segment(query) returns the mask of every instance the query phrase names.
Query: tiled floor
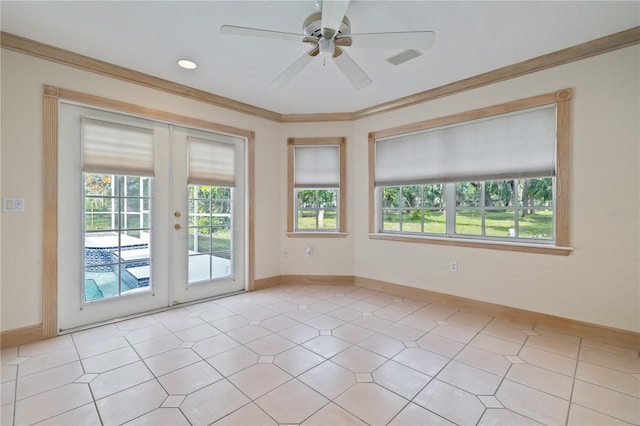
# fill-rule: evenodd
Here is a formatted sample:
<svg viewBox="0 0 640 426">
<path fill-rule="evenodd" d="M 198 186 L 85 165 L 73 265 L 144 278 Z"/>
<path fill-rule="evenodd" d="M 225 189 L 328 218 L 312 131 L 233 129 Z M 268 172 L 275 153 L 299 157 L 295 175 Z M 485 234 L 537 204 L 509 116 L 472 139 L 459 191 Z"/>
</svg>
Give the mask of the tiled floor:
<svg viewBox="0 0 640 426">
<path fill-rule="evenodd" d="M 296 424 L 313 425 L 363 424 L 426 425 L 437 424 L 490 425 L 567 424 L 577 425 L 640 424 L 640 360 L 638 352 L 548 330 L 464 312 L 452 306 L 439 306 L 353 286 L 282 286 L 185 307 L 2 351 L 1 424 L 91 425 L 96 424 L 204 425 L 209 424 L 244 425 Z"/>
</svg>

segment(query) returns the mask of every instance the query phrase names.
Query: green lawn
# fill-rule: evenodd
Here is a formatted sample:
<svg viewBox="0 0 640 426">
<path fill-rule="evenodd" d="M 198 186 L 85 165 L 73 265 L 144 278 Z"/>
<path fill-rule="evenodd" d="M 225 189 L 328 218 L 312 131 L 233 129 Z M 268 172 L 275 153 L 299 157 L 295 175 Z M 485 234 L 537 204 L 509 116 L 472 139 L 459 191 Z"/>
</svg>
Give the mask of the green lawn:
<svg viewBox="0 0 640 426">
<path fill-rule="evenodd" d="M 202 253 L 220 252 L 231 251 L 231 236 L 229 228 L 225 228 L 211 234 L 211 238 L 206 234 L 200 233 L 198 236 L 198 247 L 194 248 L 194 238 L 193 231 L 190 229 L 189 238 L 189 250 L 196 251 Z"/>
<path fill-rule="evenodd" d="M 311 211 L 307 212 L 303 211 L 298 213 L 298 219 L 297 228 L 300 230 L 316 230 L 316 221 L 315 212 Z M 318 229 L 337 230 L 337 215 L 335 211 L 325 211 L 322 222 L 318 224 Z"/>
<path fill-rule="evenodd" d="M 519 217 L 519 238 L 532 238 L 551 239 L 553 235 L 553 219 L 551 210 L 538 211 L 523 218 Z M 515 228 L 514 211 L 495 211 L 487 210 L 485 224 L 485 235 L 503 237 L 510 237 L 509 228 Z M 480 212 L 476 210 L 458 210 L 456 220 L 456 233 L 463 235 L 482 235 L 482 225 Z M 445 234 L 445 213 L 438 211 L 430 211 L 425 218 L 425 233 Z M 421 232 L 421 218 L 414 213 L 404 213 L 402 219 L 402 231 L 409 232 Z M 395 231 L 400 231 L 399 214 L 390 212 L 384 215 L 384 230 Z"/>
<path fill-rule="evenodd" d="M 112 228 L 112 224 L 111 213 L 100 213 L 98 212 L 94 213 L 87 212 L 85 215 L 85 224 L 86 230 L 109 230 Z"/>
</svg>

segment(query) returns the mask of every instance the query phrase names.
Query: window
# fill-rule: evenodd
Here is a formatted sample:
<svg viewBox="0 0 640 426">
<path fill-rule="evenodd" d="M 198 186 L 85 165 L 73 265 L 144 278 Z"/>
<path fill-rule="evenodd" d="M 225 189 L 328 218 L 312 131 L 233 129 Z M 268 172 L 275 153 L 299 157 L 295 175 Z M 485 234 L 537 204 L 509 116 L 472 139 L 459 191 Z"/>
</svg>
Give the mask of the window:
<svg viewBox="0 0 640 426">
<path fill-rule="evenodd" d="M 431 185 L 390 186 L 381 188 L 382 198 L 382 223 L 381 230 L 385 232 L 395 232 L 437 234 L 446 235 L 444 187 L 442 184 Z"/>
<path fill-rule="evenodd" d="M 233 141 L 211 140 L 187 136 L 188 152 L 188 201 L 189 223 L 188 280 L 189 284 L 230 277 L 233 273 L 233 258 L 232 235 L 233 229 L 235 186 L 235 149 Z"/>
<path fill-rule="evenodd" d="M 85 200 L 84 231 L 85 251 L 84 288 L 85 302 L 125 295 L 150 288 L 150 255 L 149 248 L 151 225 L 150 213 L 151 203 L 151 178 L 135 176 L 94 174 L 85 173 Z"/>
<path fill-rule="evenodd" d="M 296 204 L 295 213 L 295 231 L 337 231 L 338 227 L 337 207 L 338 203 L 338 195 L 339 191 L 336 189 L 295 189 L 295 200 Z"/>
<path fill-rule="evenodd" d="M 231 269 L 233 252 L 232 247 L 232 200 L 233 188 L 204 185 L 188 185 L 189 195 L 189 283 L 207 281 L 218 278 L 228 277 L 232 275 Z"/>
<path fill-rule="evenodd" d="M 483 237 L 499 240 L 529 240 L 536 243 L 552 243 L 554 239 L 553 203 L 555 178 L 548 178 L 499 181 L 490 181 L 441 184 L 382 187 L 382 232 L 396 232 L 422 234 L 438 236 Z M 455 218 L 447 221 L 446 217 Z"/>
<path fill-rule="evenodd" d="M 370 134 L 370 234 L 374 238 L 507 249 L 515 243 L 525 252 L 527 245 L 536 247 L 532 251 L 568 254 L 569 250 L 555 250 L 568 245 L 566 173 L 570 90 L 555 93 L 394 129 Z M 548 251 L 539 248 L 548 245 Z"/>
<path fill-rule="evenodd" d="M 288 215 L 287 228 L 289 236 L 303 235 L 308 236 L 343 236 L 346 231 L 345 208 L 346 203 L 345 166 L 345 138 L 288 138 Z"/>
<path fill-rule="evenodd" d="M 152 187 L 153 177 L 153 135 L 150 129 L 98 120 L 83 116 L 82 123 L 82 156 L 84 184 L 84 263 L 83 267 L 84 303 L 115 298 L 151 289 L 150 267 L 151 263 L 150 248 Z"/>
</svg>

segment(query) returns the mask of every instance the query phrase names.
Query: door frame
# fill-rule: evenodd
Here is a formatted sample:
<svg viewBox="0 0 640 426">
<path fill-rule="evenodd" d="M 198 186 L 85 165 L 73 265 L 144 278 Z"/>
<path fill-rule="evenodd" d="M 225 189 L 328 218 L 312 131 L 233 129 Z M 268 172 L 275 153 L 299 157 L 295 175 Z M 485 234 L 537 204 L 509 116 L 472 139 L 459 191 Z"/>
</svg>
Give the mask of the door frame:
<svg viewBox="0 0 640 426">
<path fill-rule="evenodd" d="M 255 289 L 255 176 L 254 169 L 255 163 L 254 152 L 255 132 L 137 105 L 44 84 L 43 91 L 43 180 L 44 188 L 43 195 L 42 288 L 43 292 L 42 303 L 42 339 L 58 336 L 58 175 L 58 113 L 60 100 L 65 100 L 114 111 L 168 122 L 180 125 L 229 134 L 247 139 L 247 159 L 246 184 L 247 188 L 246 239 L 246 287 L 249 292 Z"/>
</svg>

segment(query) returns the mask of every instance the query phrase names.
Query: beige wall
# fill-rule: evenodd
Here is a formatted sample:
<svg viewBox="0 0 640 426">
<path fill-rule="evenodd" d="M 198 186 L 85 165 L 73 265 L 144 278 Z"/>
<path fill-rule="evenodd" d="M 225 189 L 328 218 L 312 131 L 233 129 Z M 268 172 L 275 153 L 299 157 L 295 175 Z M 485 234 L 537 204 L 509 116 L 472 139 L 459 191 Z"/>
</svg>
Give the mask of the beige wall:
<svg viewBox="0 0 640 426">
<path fill-rule="evenodd" d="M 283 163 L 280 176 L 282 193 L 280 208 L 282 213 L 280 224 L 282 231 L 280 236 L 281 274 L 286 275 L 292 274 L 327 275 L 353 275 L 353 243 L 354 239 L 353 208 L 353 189 L 351 185 L 353 178 L 353 171 L 351 166 L 353 147 L 356 142 L 352 140 L 351 134 L 353 126 L 352 122 L 325 122 L 323 123 L 306 123 L 284 124 L 282 128 L 282 143 L 280 153 Z M 311 238 L 287 237 L 286 233 L 287 185 L 287 151 L 286 140 L 291 137 L 346 137 L 347 175 L 346 181 L 347 201 L 347 238 Z M 306 257 L 306 246 L 312 247 L 312 257 Z M 285 249 L 288 254 L 283 256 Z"/>
<path fill-rule="evenodd" d="M 42 84 L 49 84 L 256 131 L 256 279 L 285 274 L 355 275 L 478 299 L 629 330 L 640 331 L 640 251 L 639 184 L 640 46 L 636 46 L 464 93 L 350 123 L 280 124 L 11 52 L 2 49 L 2 121 L 1 172 L 2 196 L 24 196 L 27 208 L 23 214 L 2 214 L 1 329 L 6 330 L 41 323 L 42 155 L 41 142 Z M 573 133 L 571 168 L 571 242 L 576 251 L 567 257 L 372 240 L 368 240 L 367 132 L 378 130 L 569 87 L 574 88 Z M 336 239 L 286 238 L 286 137 L 347 136 L 348 237 Z M 449 260 L 458 260 L 459 273 L 448 272 Z M 303 251 L 310 244 L 314 255 L 308 259 Z M 622 217 L 612 217 L 608 212 L 622 212 Z"/>
<path fill-rule="evenodd" d="M 573 87 L 572 135 L 570 185 L 570 222 L 571 244 L 576 250 L 568 257 L 373 240 L 367 239 L 367 171 L 365 162 L 353 162 L 355 220 L 355 275 L 447 293 L 629 330 L 640 331 L 639 224 L 639 186 L 640 46 L 621 50 L 390 113 L 354 123 L 353 151 L 356 158 L 366 158 L 368 132 Z M 458 261 L 459 273 L 449 273 L 449 260 Z M 622 217 L 610 217 L 609 211 L 620 213 Z"/>
</svg>

